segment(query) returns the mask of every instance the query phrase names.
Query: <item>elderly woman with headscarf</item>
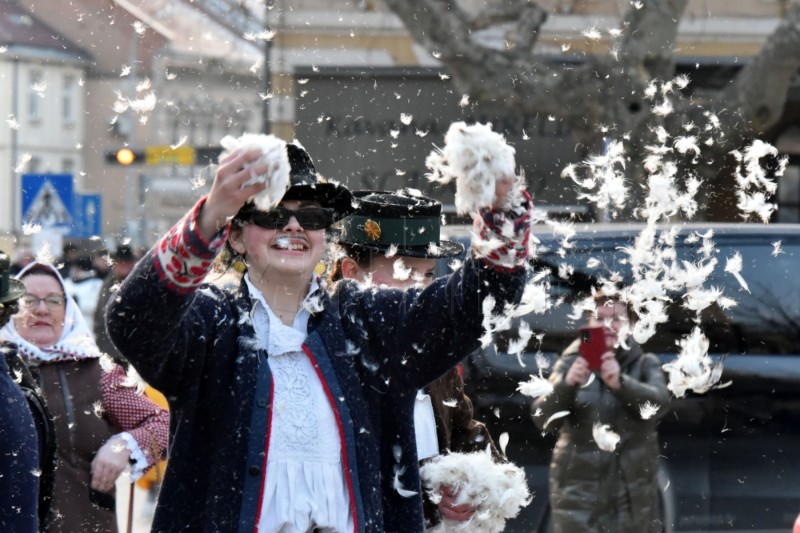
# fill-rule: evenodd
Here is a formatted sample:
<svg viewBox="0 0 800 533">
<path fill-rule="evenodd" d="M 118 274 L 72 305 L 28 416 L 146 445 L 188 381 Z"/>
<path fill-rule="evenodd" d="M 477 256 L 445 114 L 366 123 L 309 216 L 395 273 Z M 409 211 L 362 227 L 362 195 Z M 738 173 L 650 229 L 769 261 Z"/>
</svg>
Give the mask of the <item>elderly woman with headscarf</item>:
<svg viewBox="0 0 800 533">
<path fill-rule="evenodd" d="M 54 416 L 58 446 L 58 467 L 52 504 L 56 514 L 47 531 L 116 531 L 116 519 L 113 510 L 113 492 L 117 478 L 130 464 L 133 480 L 137 478 L 160 458 L 167 446 L 169 414 L 142 395 L 128 382 L 125 371 L 109 359 L 103 359 L 75 301 L 66 295 L 64 281 L 53 265 L 35 261 L 15 276 L 24 283 L 27 293 L 21 300 L 21 312 L 0 331 L 0 338 L 15 343 L 23 357 L 38 375 L 42 391 Z"/>
</svg>

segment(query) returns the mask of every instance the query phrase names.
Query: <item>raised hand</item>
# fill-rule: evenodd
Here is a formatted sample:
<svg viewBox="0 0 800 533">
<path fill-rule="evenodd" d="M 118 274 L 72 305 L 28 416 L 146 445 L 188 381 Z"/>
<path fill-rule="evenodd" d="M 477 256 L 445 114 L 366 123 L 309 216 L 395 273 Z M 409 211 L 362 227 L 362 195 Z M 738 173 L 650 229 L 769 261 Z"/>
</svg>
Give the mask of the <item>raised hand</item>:
<svg viewBox="0 0 800 533">
<path fill-rule="evenodd" d="M 620 386 L 620 366 L 615 356 L 615 352 L 611 351 L 607 351 L 602 355 L 601 360 L 600 376 L 604 383 L 610 388 L 614 390 L 618 389 Z"/>
<path fill-rule="evenodd" d="M 257 183 L 243 187 L 244 183 L 251 179 L 254 175 L 267 173 L 268 169 L 266 163 L 254 163 L 261 157 L 261 153 L 258 149 L 248 151 L 236 151 L 222 159 L 215 175 L 211 190 L 200 214 L 199 228 L 204 237 L 210 240 L 222 226 L 226 224 L 251 197 L 264 190 L 269 185 L 266 183 Z"/>
</svg>

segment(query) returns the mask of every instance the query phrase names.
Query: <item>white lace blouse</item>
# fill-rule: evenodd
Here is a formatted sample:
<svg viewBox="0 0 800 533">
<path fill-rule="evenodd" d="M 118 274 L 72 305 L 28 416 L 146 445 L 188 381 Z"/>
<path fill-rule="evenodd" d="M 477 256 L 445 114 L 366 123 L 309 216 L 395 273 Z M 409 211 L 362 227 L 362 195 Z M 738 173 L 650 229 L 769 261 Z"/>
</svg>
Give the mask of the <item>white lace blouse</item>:
<svg viewBox="0 0 800 533">
<path fill-rule="evenodd" d="M 254 301 L 252 316 L 255 330 L 260 342 L 267 346 L 269 366 L 273 376 L 273 398 L 271 427 L 263 499 L 257 529 L 258 533 L 304 533 L 313 527 L 326 531 L 341 533 L 353 531 L 354 526 L 349 497 L 341 461 L 341 441 L 334 413 L 319 378 L 308 357 L 301 347 L 307 336 L 309 313 L 303 306 L 295 318 L 292 327 L 284 325 L 267 305 L 260 292 L 245 274 L 245 280 Z M 317 283 L 312 283 L 310 294 L 318 288 Z"/>
</svg>

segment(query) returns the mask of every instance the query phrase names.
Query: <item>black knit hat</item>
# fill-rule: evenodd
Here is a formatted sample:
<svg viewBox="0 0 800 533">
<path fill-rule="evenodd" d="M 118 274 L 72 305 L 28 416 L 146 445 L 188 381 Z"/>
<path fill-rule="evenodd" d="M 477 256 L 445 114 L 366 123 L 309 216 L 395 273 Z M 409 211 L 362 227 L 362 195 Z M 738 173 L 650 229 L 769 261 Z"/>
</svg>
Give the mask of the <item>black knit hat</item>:
<svg viewBox="0 0 800 533">
<path fill-rule="evenodd" d="M 348 247 L 375 252 L 385 252 L 393 245 L 397 247 L 397 256 L 431 258 L 453 257 L 460 254 L 464 248 L 460 243 L 440 240 L 440 219 L 442 207 L 441 203 L 428 197 L 403 191 L 393 193 L 382 191 L 355 191 L 353 195 L 356 205 L 355 212 L 342 220 L 338 242 Z"/>
<path fill-rule="evenodd" d="M 18 280 L 10 278 L 10 257 L 0 250 L 0 304 L 10 302 L 18 299 L 25 294 L 26 290 L 24 284 Z"/>
<path fill-rule="evenodd" d="M 302 148 L 295 144 L 287 143 L 286 147 L 290 168 L 290 185 L 283 197 L 282 200 L 313 200 L 319 202 L 321 206 L 334 209 L 334 219 L 338 220 L 352 211 L 352 197 L 350 192 L 345 186 L 335 183 L 330 183 L 326 179 L 316 172 L 314 165 L 308 153 Z M 234 218 L 235 221 L 245 222 L 253 212 L 258 210 L 253 202 L 249 201 L 242 207 Z"/>
</svg>

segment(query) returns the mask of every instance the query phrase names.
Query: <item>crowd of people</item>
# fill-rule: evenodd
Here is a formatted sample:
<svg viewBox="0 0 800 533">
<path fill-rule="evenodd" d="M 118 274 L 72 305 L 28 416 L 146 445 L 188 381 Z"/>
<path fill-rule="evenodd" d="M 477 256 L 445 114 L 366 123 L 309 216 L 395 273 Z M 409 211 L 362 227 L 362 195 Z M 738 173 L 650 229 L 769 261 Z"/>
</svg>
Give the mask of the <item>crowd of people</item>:
<svg viewBox="0 0 800 533">
<path fill-rule="evenodd" d="M 61 266 L 33 259 L 15 270 L 6 255 L 0 255 L 1 340 L 7 355 L 0 368 L 0 388 L 5 398 L 3 452 L 0 462 L 0 528 L 17 531 L 117 531 L 112 515 L 114 482 L 126 468 L 134 480 L 165 457 L 167 462 L 152 531 L 368 532 L 432 530 L 444 521 L 467 523 L 477 513 L 455 482 L 423 490 L 419 465 L 445 453 L 489 453 L 498 464 L 507 461 L 483 424 L 475 419 L 456 364 L 479 346 L 486 298 L 493 297 L 495 313 L 519 302 L 527 279 L 527 252 L 532 203 L 518 175 L 495 175 L 493 201 L 475 213 L 475 239 L 500 243 L 490 254 L 471 253 L 449 275 L 435 279 L 436 260 L 461 254 L 461 245 L 440 239 L 441 204 L 414 191 L 355 192 L 321 177 L 305 149 L 286 143 L 290 171 L 287 190 L 276 206 L 267 209 L 251 200 L 272 184 L 250 180 L 271 170 L 256 150 L 236 150 L 220 161 L 209 193 L 141 258 L 123 244 L 111 254 L 107 272 L 67 250 Z M 603 302 L 594 318 L 609 331 L 608 352 L 593 384 L 585 360 L 570 346 L 552 373 L 555 393 L 536 403 L 535 423 L 564 408 L 580 414 L 545 428 L 560 431 L 550 486 L 556 531 L 644 531 L 659 520 L 651 487 L 657 453 L 656 416 L 644 422 L 630 413 L 630 404 L 649 399 L 666 409 L 666 391 L 659 367 L 635 345 L 619 346 L 619 302 Z M 592 445 L 593 423 L 616 421 L 629 429 L 619 450 L 599 453 Z M 101 281 L 93 307 L 79 305 L 70 286 L 86 280 L 81 270 Z M 169 399 L 169 412 L 141 394 L 131 373 Z M 332 225 L 338 226 L 335 248 L 328 245 Z M 634 463 L 639 477 L 629 481 L 627 471 Z M 26 380 L 15 379 L 15 365 L 25 371 Z M 641 515 L 630 510 L 641 505 L 649 511 Z M 598 486 L 597 477 L 615 481 Z M 7 471 L 20 480 L 10 485 Z"/>
</svg>

